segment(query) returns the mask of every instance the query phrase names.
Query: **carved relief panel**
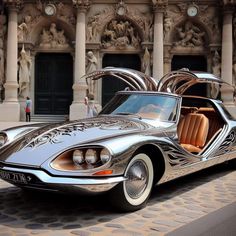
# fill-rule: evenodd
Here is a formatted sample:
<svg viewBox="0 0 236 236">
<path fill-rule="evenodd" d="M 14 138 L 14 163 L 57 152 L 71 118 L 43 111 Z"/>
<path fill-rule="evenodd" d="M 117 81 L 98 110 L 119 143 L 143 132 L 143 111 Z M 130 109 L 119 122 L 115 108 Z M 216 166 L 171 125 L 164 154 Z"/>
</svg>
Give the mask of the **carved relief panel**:
<svg viewBox="0 0 236 236">
<path fill-rule="evenodd" d="M 48 3 L 37 0 L 36 4 L 25 4 L 24 8 L 19 12 L 18 23 L 19 21 L 18 28 L 18 42 L 29 42 L 34 43 L 35 37 L 34 33 L 37 28 L 41 27 L 43 21 L 45 25 L 45 22 L 59 21 L 64 22 L 72 27 L 75 27 L 76 19 L 75 20 L 75 15 L 73 7 L 71 4 L 64 4 L 61 2 L 53 4 L 48 4 Z"/>
<path fill-rule="evenodd" d="M 144 14 L 137 9 L 131 8 L 123 3 L 122 5 L 118 5 L 114 7 L 110 7 L 103 10 L 88 17 L 86 36 L 86 41 L 89 43 L 94 43 L 99 42 L 102 44 L 102 48 L 107 49 L 135 49 L 140 48 L 140 44 L 144 41 L 148 42 L 153 40 L 153 19 L 152 14 L 145 12 Z"/>
<path fill-rule="evenodd" d="M 64 30 L 59 30 L 57 27 L 56 23 L 51 23 L 50 27 L 48 28 L 43 28 L 42 32 L 41 32 L 38 45 L 42 48 L 67 48 L 69 47 L 68 40 L 65 35 Z"/>
<path fill-rule="evenodd" d="M 102 41 L 102 46 L 104 49 L 113 48 L 122 50 L 125 49 L 138 49 L 140 46 L 141 39 L 137 31 L 131 22 L 127 20 L 113 20 L 107 24 L 103 33 L 101 41 Z"/>
<path fill-rule="evenodd" d="M 184 47 L 189 46 L 195 47 L 196 46 L 200 46 L 204 44 L 221 43 L 221 31 L 219 19 L 218 14 L 218 8 L 214 6 L 202 5 L 198 5 L 190 3 L 180 3 L 175 5 L 169 5 L 167 10 L 164 15 L 164 38 L 165 42 L 175 43 L 175 46 L 180 45 Z M 190 31 L 187 38 L 184 34 L 192 28 L 192 40 Z"/>
<path fill-rule="evenodd" d="M 174 42 L 174 46 L 191 47 L 203 47 L 205 44 L 205 32 L 196 24 L 191 22 L 191 21 L 188 20 L 181 25 L 177 27 L 176 28 L 176 33 L 173 40 Z"/>
</svg>

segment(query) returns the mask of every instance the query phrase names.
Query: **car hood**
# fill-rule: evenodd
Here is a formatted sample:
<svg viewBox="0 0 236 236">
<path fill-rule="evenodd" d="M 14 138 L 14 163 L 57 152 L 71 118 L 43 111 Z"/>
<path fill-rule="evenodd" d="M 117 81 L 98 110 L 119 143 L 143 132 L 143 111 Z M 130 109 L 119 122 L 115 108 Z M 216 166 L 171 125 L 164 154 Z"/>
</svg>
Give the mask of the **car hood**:
<svg viewBox="0 0 236 236">
<path fill-rule="evenodd" d="M 36 166 L 38 167 L 48 159 L 57 155 L 65 150 L 66 150 L 77 145 L 83 145 L 91 143 L 95 143 L 102 140 L 119 136 L 143 132 L 152 127 L 144 122 L 126 117 L 111 117 L 107 116 L 105 117 L 100 117 L 77 121 L 75 122 L 69 122 L 57 124 L 51 124 L 33 131 L 16 140 L 0 151 L 0 161 L 11 164 Z"/>
</svg>

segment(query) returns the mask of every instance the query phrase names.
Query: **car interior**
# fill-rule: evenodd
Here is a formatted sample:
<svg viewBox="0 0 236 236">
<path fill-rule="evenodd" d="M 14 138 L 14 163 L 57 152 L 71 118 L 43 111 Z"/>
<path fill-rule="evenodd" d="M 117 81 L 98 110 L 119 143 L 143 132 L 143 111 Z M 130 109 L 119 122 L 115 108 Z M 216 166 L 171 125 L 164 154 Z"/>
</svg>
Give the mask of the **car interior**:
<svg viewBox="0 0 236 236">
<path fill-rule="evenodd" d="M 209 101 L 199 99 L 189 98 L 184 97 L 182 103 L 180 121 L 179 120 L 177 131 L 180 144 L 184 149 L 192 153 L 196 154 L 200 154 L 208 144 L 214 141 L 219 134 L 223 128 L 225 122 L 217 111 Z"/>
</svg>

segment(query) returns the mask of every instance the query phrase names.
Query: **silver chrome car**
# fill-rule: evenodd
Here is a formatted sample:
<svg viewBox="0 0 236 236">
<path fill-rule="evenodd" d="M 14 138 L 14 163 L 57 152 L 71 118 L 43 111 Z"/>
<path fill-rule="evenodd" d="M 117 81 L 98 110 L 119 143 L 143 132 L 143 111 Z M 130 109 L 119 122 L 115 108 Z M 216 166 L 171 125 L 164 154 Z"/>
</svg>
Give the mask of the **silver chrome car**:
<svg viewBox="0 0 236 236">
<path fill-rule="evenodd" d="M 77 190 L 88 193 L 110 192 L 111 203 L 123 210 L 130 211 L 139 209 L 145 205 L 155 184 L 159 184 L 226 161 L 236 162 L 236 122 L 224 107 L 221 101 L 217 97 L 222 86 L 229 86 L 211 74 L 181 70 L 170 72 L 158 81 L 140 72 L 122 68 L 105 68 L 87 75 L 84 79 L 120 79 L 126 82 L 128 89 L 118 92 L 115 96 L 103 109 L 97 117 L 68 122 L 53 124 L 32 124 L 8 129 L 0 132 L 0 178 L 20 187 L 62 191 Z M 188 90 L 199 83 L 205 85 L 207 97 L 185 95 Z"/>
</svg>

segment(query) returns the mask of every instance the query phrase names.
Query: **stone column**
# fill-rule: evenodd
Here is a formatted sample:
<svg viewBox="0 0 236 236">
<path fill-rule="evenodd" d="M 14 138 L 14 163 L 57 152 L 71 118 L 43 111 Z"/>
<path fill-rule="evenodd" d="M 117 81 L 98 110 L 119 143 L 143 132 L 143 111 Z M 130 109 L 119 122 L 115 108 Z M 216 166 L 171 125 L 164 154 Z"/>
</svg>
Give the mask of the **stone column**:
<svg viewBox="0 0 236 236">
<path fill-rule="evenodd" d="M 84 104 L 84 97 L 86 96 L 86 92 L 87 86 L 86 81 L 82 78 L 81 77 L 86 74 L 85 73 L 85 69 L 86 65 L 85 64 L 86 56 L 85 52 L 86 48 L 86 21 L 85 23 L 86 12 L 90 6 L 90 1 L 86 0 L 72 0 L 75 8 L 77 9 L 76 33 L 75 50 L 74 74 L 73 95 L 73 102 L 71 106 L 70 107 L 70 113 L 69 117 L 71 121 L 76 119 L 83 118 L 86 116 L 86 107 Z"/>
<path fill-rule="evenodd" d="M 7 47 L 6 70 L 6 83 L 4 84 L 5 92 L 5 99 L 0 106 L 0 121 L 20 121 L 20 105 L 18 99 L 18 93 L 17 70 L 17 53 L 18 49 L 17 40 L 17 23 L 18 11 L 21 5 L 21 1 L 4 0 L 8 7 L 8 26 L 7 43 Z"/>
<path fill-rule="evenodd" d="M 164 38 L 163 31 L 163 22 L 164 12 L 168 3 L 168 0 L 155 0 L 157 1 L 153 1 L 154 17 L 154 36 L 153 55 L 153 75 L 154 79 L 160 79 L 163 75 L 164 60 L 163 59 L 163 36 Z"/>
<path fill-rule="evenodd" d="M 232 25 L 233 13 L 233 7 L 231 6 L 225 6 L 223 20 L 222 41 L 222 48 L 221 75 L 223 80 L 228 83 L 232 85 L 232 74 L 233 54 L 233 29 Z M 234 89 L 229 87 L 230 86 L 223 86 L 221 90 L 222 95 L 222 99 L 225 105 L 230 109 L 233 107 L 235 108 L 233 95 Z"/>
</svg>

